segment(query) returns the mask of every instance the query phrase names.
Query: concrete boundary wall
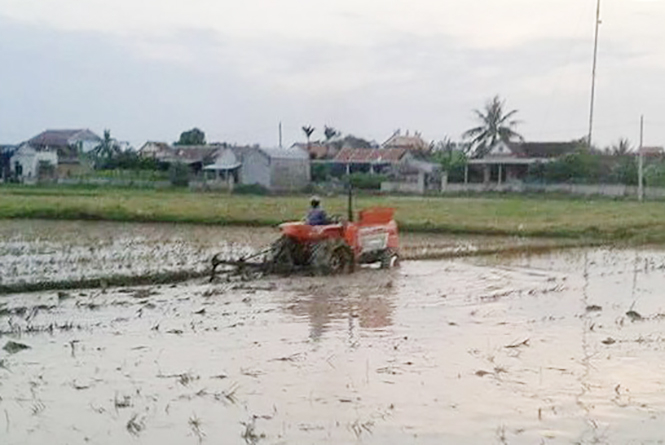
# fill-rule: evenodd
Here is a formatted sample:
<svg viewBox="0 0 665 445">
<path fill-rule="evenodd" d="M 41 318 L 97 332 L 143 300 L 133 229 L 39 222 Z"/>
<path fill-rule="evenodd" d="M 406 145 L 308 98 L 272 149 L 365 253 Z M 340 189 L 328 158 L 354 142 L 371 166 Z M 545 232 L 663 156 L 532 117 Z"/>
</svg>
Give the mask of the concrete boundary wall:
<svg viewBox="0 0 665 445">
<path fill-rule="evenodd" d="M 584 196 L 631 197 L 637 198 L 638 190 L 637 186 L 629 186 L 618 184 L 596 184 L 592 185 L 574 184 L 528 184 L 515 182 L 503 184 L 461 183 L 448 183 L 442 180 L 440 193 L 445 194 L 476 193 L 513 193 L 517 194 L 524 193 L 543 194 L 552 193 L 567 194 Z M 423 183 L 409 182 L 382 182 L 380 191 L 389 193 L 423 194 L 427 192 L 437 191 L 425 187 Z M 665 188 L 645 187 L 644 196 L 648 199 L 665 199 Z"/>
<path fill-rule="evenodd" d="M 592 185 L 570 184 L 550 184 L 546 185 L 536 184 L 512 183 L 506 184 L 471 184 L 447 183 L 441 191 L 444 194 L 467 193 L 484 193 L 488 192 L 511 193 L 560 193 L 576 195 L 589 196 L 626 197 L 637 197 L 637 186 L 629 186 L 618 184 L 598 184 Z M 665 198 L 665 188 L 645 187 L 644 194 L 645 198 Z"/>
</svg>

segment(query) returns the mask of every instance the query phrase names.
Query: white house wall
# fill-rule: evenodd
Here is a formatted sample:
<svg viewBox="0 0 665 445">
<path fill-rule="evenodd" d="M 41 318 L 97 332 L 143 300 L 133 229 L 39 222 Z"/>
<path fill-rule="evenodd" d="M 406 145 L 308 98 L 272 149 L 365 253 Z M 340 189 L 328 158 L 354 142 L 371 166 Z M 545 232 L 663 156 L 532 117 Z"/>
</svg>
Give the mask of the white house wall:
<svg viewBox="0 0 665 445">
<path fill-rule="evenodd" d="M 81 149 L 83 153 L 88 153 L 90 152 L 100 144 L 100 142 L 96 141 L 92 141 L 86 140 L 84 141 L 74 141 L 69 145 L 75 145 L 80 144 Z"/>
<path fill-rule="evenodd" d="M 246 185 L 259 184 L 269 189 L 271 188 L 270 177 L 270 167 L 268 158 L 258 150 L 251 149 L 242 155 L 242 165 L 240 175 L 240 183 Z"/>
<path fill-rule="evenodd" d="M 270 189 L 277 191 L 294 191 L 301 190 L 309 184 L 310 180 L 310 163 L 309 159 L 301 159 L 291 158 L 277 159 L 273 158 L 270 165 L 271 182 Z"/>
<path fill-rule="evenodd" d="M 56 153 L 51 151 L 37 151 L 31 148 L 23 148 L 18 150 L 10 160 L 12 174 L 16 174 L 16 164 L 18 163 L 22 168 L 22 173 L 21 178 L 29 181 L 35 179 L 36 179 L 38 166 L 40 161 L 44 161 L 56 166 L 58 162 L 58 158 Z"/>
</svg>

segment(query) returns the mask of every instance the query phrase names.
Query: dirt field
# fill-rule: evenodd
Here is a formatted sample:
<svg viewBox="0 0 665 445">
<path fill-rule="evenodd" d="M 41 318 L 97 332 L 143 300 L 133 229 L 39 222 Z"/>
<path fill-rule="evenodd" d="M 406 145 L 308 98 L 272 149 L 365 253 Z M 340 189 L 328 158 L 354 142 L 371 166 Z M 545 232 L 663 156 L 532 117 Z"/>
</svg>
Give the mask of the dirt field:
<svg viewBox="0 0 665 445">
<path fill-rule="evenodd" d="M 407 261 L 396 271 L 364 270 L 348 277 L 267 279 L 249 283 L 204 283 L 202 279 L 177 285 L 12 295 L 0 299 L 0 418 L 0 443 L 8 444 L 91 443 L 194 444 L 198 443 L 335 444 L 462 444 L 495 443 L 524 444 L 661 443 L 665 411 L 662 322 L 665 311 L 660 295 L 665 279 L 665 252 L 658 250 L 581 249 L 568 252 L 431 261 Z M 201 253 L 192 247 L 190 259 Z"/>
</svg>

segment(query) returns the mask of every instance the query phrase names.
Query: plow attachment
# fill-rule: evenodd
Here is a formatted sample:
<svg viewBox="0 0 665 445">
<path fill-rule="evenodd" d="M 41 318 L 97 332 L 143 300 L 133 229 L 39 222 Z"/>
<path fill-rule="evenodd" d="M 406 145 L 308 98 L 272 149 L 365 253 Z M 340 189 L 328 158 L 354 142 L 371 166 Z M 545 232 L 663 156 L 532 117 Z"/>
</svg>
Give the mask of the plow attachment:
<svg viewBox="0 0 665 445">
<path fill-rule="evenodd" d="M 221 254 L 216 254 L 212 259 L 212 264 L 210 282 L 214 281 L 217 275 L 222 275 L 228 278 L 235 277 L 245 280 L 257 279 L 270 272 L 269 267 L 269 262 L 266 261 L 266 257 L 270 250 L 270 248 L 257 253 L 234 260 L 224 259 Z"/>
</svg>

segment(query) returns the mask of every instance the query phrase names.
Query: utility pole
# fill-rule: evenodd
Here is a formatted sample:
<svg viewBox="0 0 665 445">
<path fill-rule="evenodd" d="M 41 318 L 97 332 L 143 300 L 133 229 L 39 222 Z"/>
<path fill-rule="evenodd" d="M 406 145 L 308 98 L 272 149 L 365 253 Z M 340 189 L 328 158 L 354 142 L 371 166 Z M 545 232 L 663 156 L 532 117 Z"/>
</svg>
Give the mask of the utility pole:
<svg viewBox="0 0 665 445">
<path fill-rule="evenodd" d="M 282 141 L 282 123 L 280 120 L 279 125 L 279 148 L 283 148 Z"/>
<path fill-rule="evenodd" d="M 644 186 L 643 184 L 644 180 L 643 176 L 644 158 L 643 148 L 644 126 L 644 116 L 642 115 L 640 119 L 640 140 L 638 158 L 638 199 L 641 203 L 644 198 Z"/>
<path fill-rule="evenodd" d="M 599 32 L 599 27 L 601 23 L 600 17 L 601 5 L 601 0 L 597 0 L 597 5 L 596 16 L 595 33 L 594 44 L 593 61 L 592 74 L 591 97 L 590 106 L 589 129 L 588 138 L 587 142 L 590 149 L 592 143 L 593 127 L 594 110 L 595 92 L 595 87 L 597 63 L 598 42 Z"/>
</svg>

